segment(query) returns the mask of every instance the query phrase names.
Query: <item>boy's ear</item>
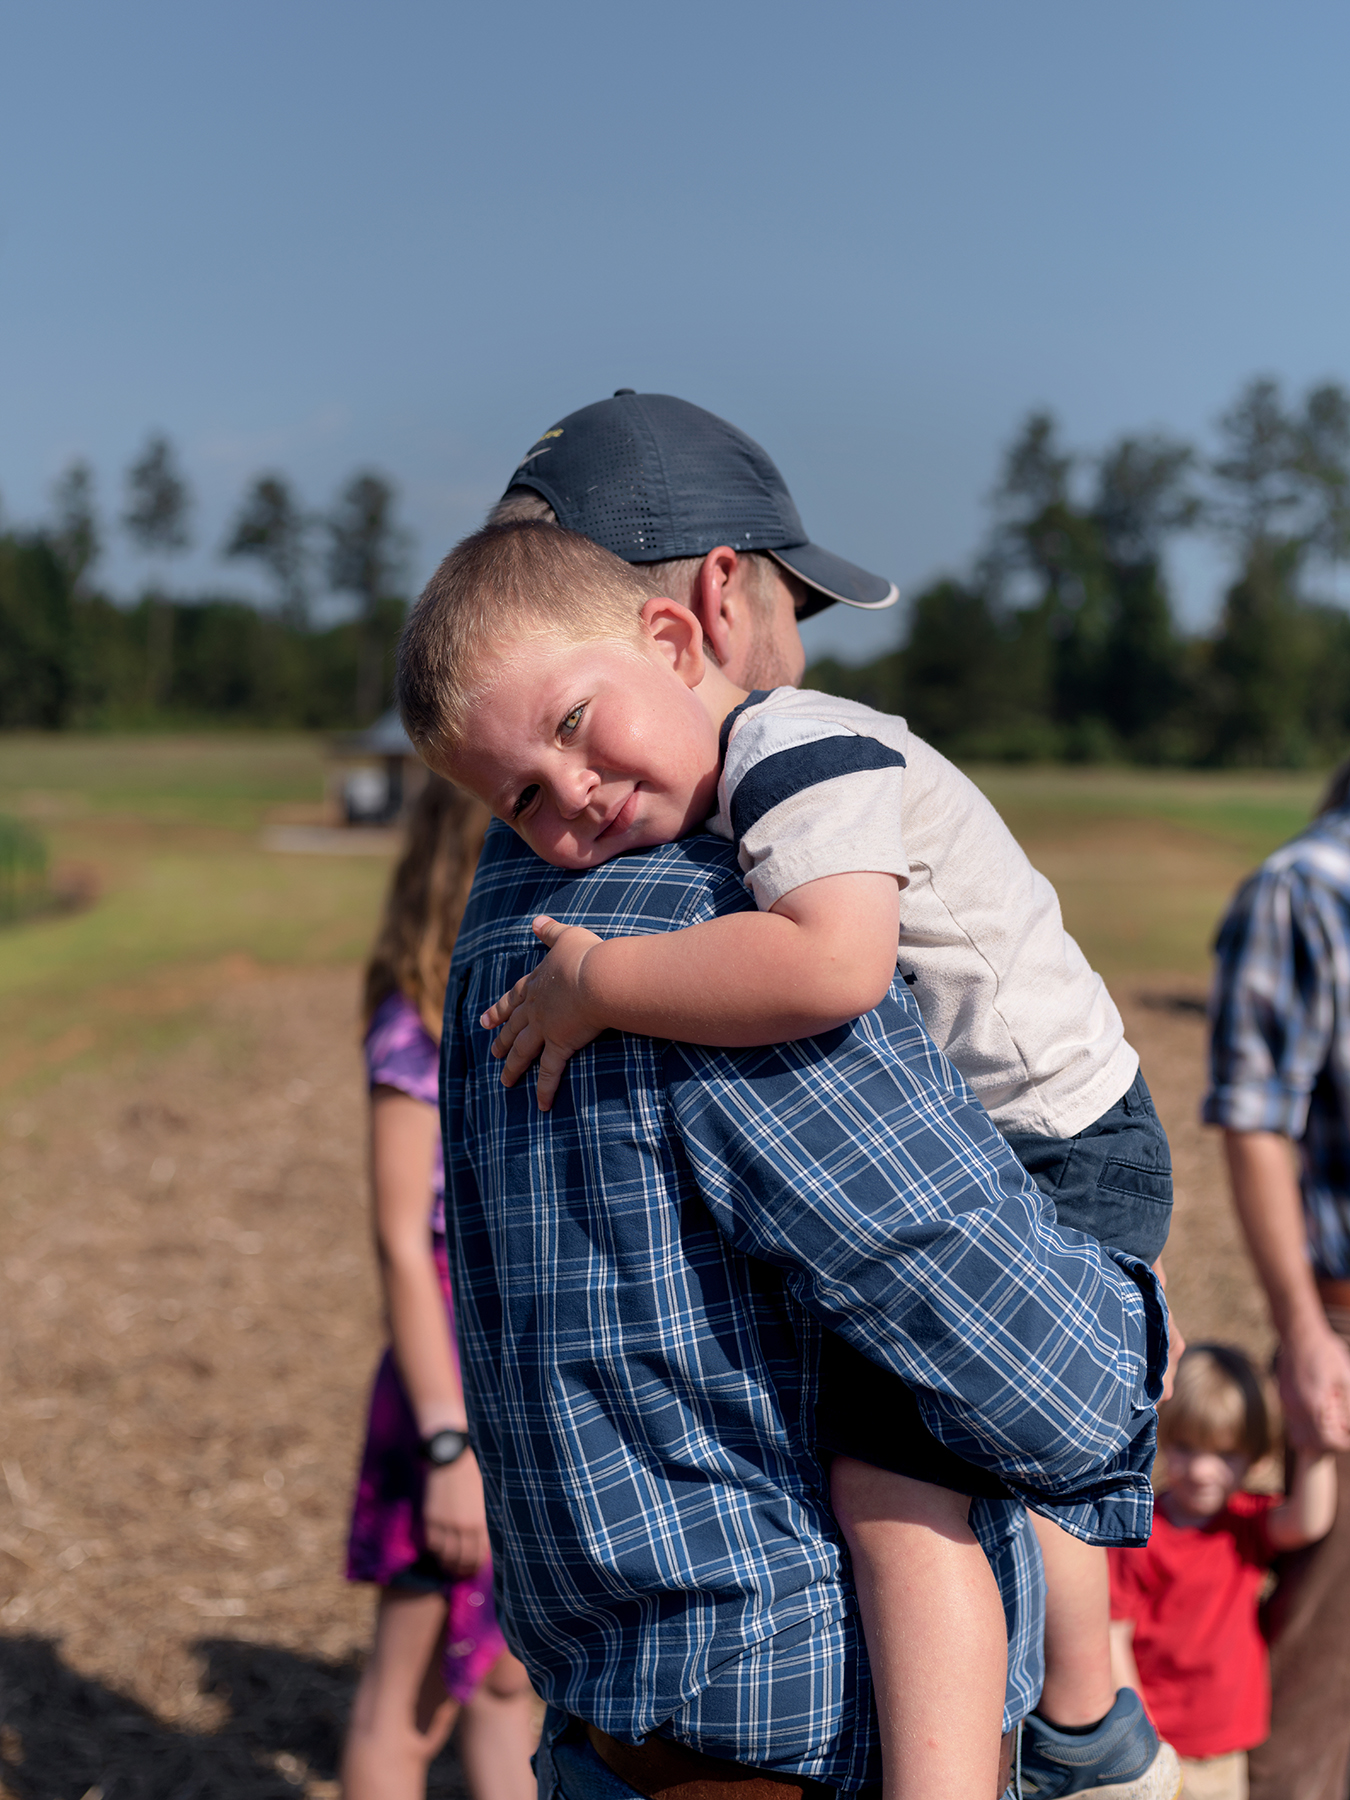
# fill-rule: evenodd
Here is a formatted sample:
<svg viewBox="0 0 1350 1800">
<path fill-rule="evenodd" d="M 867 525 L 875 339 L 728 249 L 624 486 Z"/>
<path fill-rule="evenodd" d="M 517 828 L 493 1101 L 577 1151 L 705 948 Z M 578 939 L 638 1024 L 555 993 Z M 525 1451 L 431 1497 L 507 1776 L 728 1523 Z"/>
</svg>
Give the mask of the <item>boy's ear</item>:
<svg viewBox="0 0 1350 1800">
<path fill-rule="evenodd" d="M 689 608 L 667 597 L 655 597 L 645 604 L 640 615 L 647 633 L 660 654 L 669 662 L 677 675 L 691 688 L 697 687 L 703 679 L 706 667 L 703 646 L 703 632 L 697 617 Z"/>
</svg>

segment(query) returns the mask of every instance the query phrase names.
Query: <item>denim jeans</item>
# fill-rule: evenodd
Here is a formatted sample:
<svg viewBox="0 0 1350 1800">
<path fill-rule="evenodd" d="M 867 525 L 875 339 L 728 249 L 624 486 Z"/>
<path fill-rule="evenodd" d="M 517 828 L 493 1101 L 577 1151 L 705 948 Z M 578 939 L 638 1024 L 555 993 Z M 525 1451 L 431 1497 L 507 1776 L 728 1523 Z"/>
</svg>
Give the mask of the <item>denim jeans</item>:
<svg viewBox="0 0 1350 1800">
<path fill-rule="evenodd" d="M 1170 1148 L 1141 1072 L 1125 1095 L 1096 1120 L 1070 1139 L 1054 1139 L 1023 1132 L 1006 1132 L 1004 1137 L 1043 1192 L 1055 1203 L 1058 1225 L 1084 1232 L 1101 1242 L 1134 1255 L 1150 1265 L 1161 1255 L 1169 1231 L 1173 1199 Z"/>
<path fill-rule="evenodd" d="M 547 1709 L 539 1747 L 533 1760 L 537 1781 L 538 1800 L 643 1800 L 642 1796 L 604 1764 L 574 1720 L 551 1704 Z"/>
</svg>

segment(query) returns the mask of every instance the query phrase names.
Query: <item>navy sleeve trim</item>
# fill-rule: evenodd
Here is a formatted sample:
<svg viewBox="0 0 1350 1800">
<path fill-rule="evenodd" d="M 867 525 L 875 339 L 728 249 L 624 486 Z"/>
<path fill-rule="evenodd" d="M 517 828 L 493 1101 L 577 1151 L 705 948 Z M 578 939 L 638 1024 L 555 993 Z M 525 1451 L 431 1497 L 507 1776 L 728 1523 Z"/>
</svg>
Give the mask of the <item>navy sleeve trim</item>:
<svg viewBox="0 0 1350 1800">
<path fill-rule="evenodd" d="M 738 849 L 745 834 L 773 808 L 814 785 L 848 774 L 907 766 L 903 755 L 873 738 L 850 734 L 832 736 L 776 752 L 753 765 L 737 785 L 729 803 L 735 845 Z"/>
<path fill-rule="evenodd" d="M 774 690 L 754 690 L 749 693 L 746 698 L 728 713 L 722 722 L 719 735 L 719 767 L 724 767 L 732 728 L 742 713 L 770 698 Z"/>
</svg>

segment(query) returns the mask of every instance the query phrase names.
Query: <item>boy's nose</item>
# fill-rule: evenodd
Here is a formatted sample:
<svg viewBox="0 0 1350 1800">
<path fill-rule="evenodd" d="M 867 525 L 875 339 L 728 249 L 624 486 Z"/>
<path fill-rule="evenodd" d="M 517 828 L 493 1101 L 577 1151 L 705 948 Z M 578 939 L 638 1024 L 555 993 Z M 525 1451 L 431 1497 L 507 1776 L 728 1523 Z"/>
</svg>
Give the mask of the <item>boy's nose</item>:
<svg viewBox="0 0 1350 1800">
<path fill-rule="evenodd" d="M 559 810 L 564 818 L 572 819 L 584 810 L 599 778 L 590 770 L 568 771 L 556 784 L 556 797 Z"/>
</svg>

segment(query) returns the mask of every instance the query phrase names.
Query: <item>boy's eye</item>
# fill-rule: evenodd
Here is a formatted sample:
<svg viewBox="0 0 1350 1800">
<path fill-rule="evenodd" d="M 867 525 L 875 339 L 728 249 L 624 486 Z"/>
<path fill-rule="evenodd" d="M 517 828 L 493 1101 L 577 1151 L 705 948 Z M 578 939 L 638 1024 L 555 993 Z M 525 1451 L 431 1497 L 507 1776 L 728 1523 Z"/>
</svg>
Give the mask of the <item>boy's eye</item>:
<svg viewBox="0 0 1350 1800">
<path fill-rule="evenodd" d="M 569 734 L 577 729 L 585 710 L 584 704 L 579 704 L 570 710 L 561 722 L 560 729 L 560 734 Z"/>
<path fill-rule="evenodd" d="M 532 804 L 539 792 L 538 784 L 531 784 L 524 789 L 518 798 L 513 808 L 512 815 L 513 819 L 519 818 Z"/>
</svg>

